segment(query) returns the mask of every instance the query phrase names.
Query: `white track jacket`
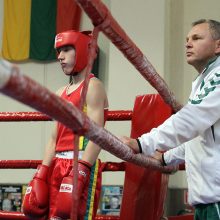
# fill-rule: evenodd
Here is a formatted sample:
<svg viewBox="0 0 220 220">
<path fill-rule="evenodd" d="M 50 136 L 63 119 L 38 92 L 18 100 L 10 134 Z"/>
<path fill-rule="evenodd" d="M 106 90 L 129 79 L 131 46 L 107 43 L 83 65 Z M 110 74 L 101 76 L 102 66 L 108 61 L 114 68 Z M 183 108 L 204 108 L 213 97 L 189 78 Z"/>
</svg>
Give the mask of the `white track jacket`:
<svg viewBox="0 0 220 220">
<path fill-rule="evenodd" d="M 185 159 L 188 187 L 189 203 L 193 205 L 202 203 L 206 204 L 220 201 L 220 57 L 218 57 L 214 60 L 212 60 L 204 70 L 195 80 L 192 85 L 192 90 L 188 102 L 180 111 L 173 115 L 157 128 L 152 129 L 151 132 L 142 135 L 139 139 L 144 154 L 148 155 L 152 155 L 156 149 L 165 150 L 169 150 L 164 155 L 165 162 L 168 164 L 175 164 L 183 162 Z M 192 142 L 187 142 L 197 137 L 200 141 L 195 144 Z"/>
</svg>

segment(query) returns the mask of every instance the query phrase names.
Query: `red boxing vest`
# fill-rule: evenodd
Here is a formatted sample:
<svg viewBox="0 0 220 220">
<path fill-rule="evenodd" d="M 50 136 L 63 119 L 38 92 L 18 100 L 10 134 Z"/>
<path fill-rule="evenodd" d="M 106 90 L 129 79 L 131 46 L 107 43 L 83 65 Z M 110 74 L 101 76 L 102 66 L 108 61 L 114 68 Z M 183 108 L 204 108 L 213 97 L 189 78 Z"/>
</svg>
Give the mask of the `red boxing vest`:
<svg viewBox="0 0 220 220">
<path fill-rule="evenodd" d="M 69 151 L 73 151 L 75 147 L 74 145 L 75 141 L 75 136 L 72 130 L 63 125 L 62 123 L 58 122 L 57 125 L 57 131 L 56 148 L 56 152 Z M 84 81 L 83 81 L 78 88 L 71 93 L 72 94 L 67 95 L 66 92 L 67 86 L 60 97 L 72 103 L 77 107 L 79 107 L 80 104 L 81 92 L 82 89 L 84 84 Z M 79 150 L 84 150 L 88 142 L 88 140 L 82 136 L 79 139 Z M 90 79 L 94 77 L 93 73 L 92 75 L 91 73 L 89 76 Z M 107 111 L 105 111 L 105 121 L 107 117 Z"/>
</svg>

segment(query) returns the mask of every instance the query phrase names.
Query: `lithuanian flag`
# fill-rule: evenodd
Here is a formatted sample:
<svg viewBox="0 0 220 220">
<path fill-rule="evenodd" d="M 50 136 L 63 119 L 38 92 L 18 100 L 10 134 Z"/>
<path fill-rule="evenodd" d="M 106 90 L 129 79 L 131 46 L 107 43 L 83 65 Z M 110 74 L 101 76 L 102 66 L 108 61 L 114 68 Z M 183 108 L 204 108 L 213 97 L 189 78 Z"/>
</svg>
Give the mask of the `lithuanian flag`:
<svg viewBox="0 0 220 220">
<path fill-rule="evenodd" d="M 3 59 L 4 58 L 11 61 L 21 61 L 31 59 L 42 61 L 48 61 L 56 58 L 54 47 L 54 40 L 56 33 L 72 29 L 79 30 L 81 10 L 74 0 L 4 0 L 4 16 L 3 29 L 2 52 Z"/>
</svg>

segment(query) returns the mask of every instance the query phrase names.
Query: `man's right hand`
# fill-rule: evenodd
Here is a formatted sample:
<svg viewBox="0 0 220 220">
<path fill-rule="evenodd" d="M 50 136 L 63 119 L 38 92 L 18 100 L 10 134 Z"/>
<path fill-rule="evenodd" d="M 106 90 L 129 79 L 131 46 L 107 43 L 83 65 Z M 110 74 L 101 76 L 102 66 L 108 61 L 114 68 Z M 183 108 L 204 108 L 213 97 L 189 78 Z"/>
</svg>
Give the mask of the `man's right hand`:
<svg viewBox="0 0 220 220">
<path fill-rule="evenodd" d="M 35 174 L 32 181 L 29 184 L 26 190 L 26 191 L 23 202 L 22 207 L 24 214 L 30 218 L 40 218 L 46 215 L 47 215 L 48 210 L 49 206 L 49 197 L 47 181 L 47 176 L 49 168 L 48 166 L 44 165 L 39 165 Z"/>
<path fill-rule="evenodd" d="M 137 139 L 133 139 L 129 137 L 125 136 L 121 137 L 120 140 L 130 148 L 132 149 L 134 153 L 141 153 L 140 148 L 138 144 L 138 143 Z"/>
</svg>

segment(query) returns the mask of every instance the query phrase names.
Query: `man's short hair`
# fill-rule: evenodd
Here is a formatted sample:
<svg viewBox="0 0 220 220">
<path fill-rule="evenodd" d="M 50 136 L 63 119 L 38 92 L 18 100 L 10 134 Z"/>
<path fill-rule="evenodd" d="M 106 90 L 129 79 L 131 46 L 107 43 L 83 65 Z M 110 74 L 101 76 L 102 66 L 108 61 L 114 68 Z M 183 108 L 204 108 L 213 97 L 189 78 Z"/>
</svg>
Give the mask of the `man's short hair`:
<svg viewBox="0 0 220 220">
<path fill-rule="evenodd" d="M 220 22 L 216 21 L 217 20 L 205 19 L 200 19 L 192 23 L 192 26 L 195 26 L 199 24 L 207 23 L 209 26 L 211 34 L 214 40 L 216 40 L 220 39 Z"/>
</svg>

